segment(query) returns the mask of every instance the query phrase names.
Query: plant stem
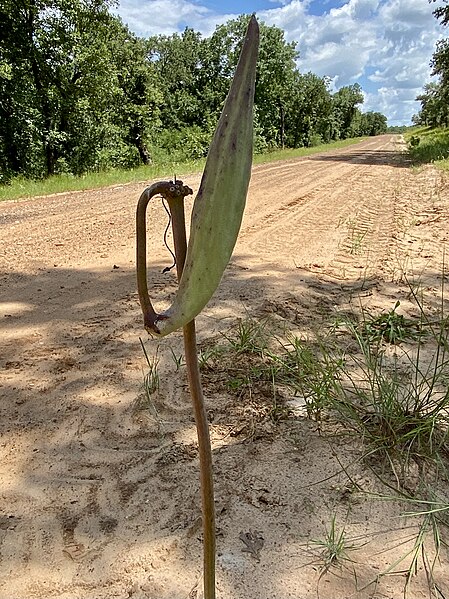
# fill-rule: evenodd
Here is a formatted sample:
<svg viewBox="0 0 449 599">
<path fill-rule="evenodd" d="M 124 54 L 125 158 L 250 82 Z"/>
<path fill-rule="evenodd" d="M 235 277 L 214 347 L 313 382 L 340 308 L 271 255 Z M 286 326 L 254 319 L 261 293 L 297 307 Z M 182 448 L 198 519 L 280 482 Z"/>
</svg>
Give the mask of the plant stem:
<svg viewBox="0 0 449 599">
<path fill-rule="evenodd" d="M 193 319 L 183 327 L 183 332 L 187 371 L 196 424 L 199 450 L 203 525 L 204 599 L 215 599 L 215 556 L 216 550 L 212 455 L 208 423 L 201 383 L 197 352 L 195 324 Z M 161 316 L 155 312 L 148 294 L 146 260 L 146 210 L 150 199 L 156 195 L 162 195 L 168 202 L 171 215 L 178 281 L 181 276 L 185 261 L 187 249 L 184 204 L 184 197 L 191 194 L 192 190 L 180 181 L 156 182 L 143 192 L 138 203 L 136 215 L 136 240 L 137 282 L 139 297 L 144 318 L 144 326 L 147 331 L 158 333 L 157 322 Z"/>
<path fill-rule="evenodd" d="M 203 526 L 203 545 L 204 599 L 215 599 L 215 555 L 216 551 L 214 498 L 212 454 L 208 422 L 205 406 L 198 361 L 195 324 L 193 319 L 183 327 L 184 344 L 187 370 L 191 397 L 194 409 L 199 449 Z M 185 260 L 187 248 L 184 207 L 184 197 L 167 197 L 172 219 L 172 224 L 176 261 L 178 280 L 181 275 Z"/>
<path fill-rule="evenodd" d="M 191 321 L 183 328 L 186 362 L 191 396 L 194 408 L 199 448 L 201 480 L 201 488 L 203 512 L 203 526 L 204 548 L 203 562 L 204 566 L 204 599 L 215 599 L 215 554 L 216 550 L 215 529 L 215 513 L 214 500 L 212 455 L 208 422 L 205 408 L 198 363 L 195 326 L 195 322 Z"/>
</svg>

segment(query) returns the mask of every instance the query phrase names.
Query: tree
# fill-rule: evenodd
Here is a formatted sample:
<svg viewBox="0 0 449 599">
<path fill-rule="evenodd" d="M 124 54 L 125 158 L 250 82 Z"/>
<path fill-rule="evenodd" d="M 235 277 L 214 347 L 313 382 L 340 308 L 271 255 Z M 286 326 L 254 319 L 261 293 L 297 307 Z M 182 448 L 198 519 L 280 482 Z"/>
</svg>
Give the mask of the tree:
<svg viewBox="0 0 449 599">
<path fill-rule="evenodd" d="M 421 102 L 421 109 L 417 119 L 419 124 L 434 127 L 445 125 L 447 126 L 447 110 L 448 108 L 444 98 L 445 95 L 442 89 L 441 83 L 432 82 L 425 85 L 423 91 L 416 99 Z"/>
<path fill-rule="evenodd" d="M 321 78 L 310 72 L 303 75 L 296 73 L 295 84 L 292 90 L 290 110 L 287 119 L 287 140 L 290 147 L 309 146 L 316 142 L 329 140 L 329 118 L 332 107 L 332 99 L 329 89 L 330 82 L 328 78 Z"/>
<path fill-rule="evenodd" d="M 182 34 L 153 36 L 148 41 L 148 57 L 157 75 L 157 84 L 162 95 L 163 103 L 161 107 L 161 120 L 164 127 L 169 129 L 180 128 L 200 123 L 205 115 L 202 109 L 201 89 L 199 85 L 201 67 L 201 50 L 203 43 L 200 34 L 187 27 Z"/>
<path fill-rule="evenodd" d="M 438 42 L 430 64 L 433 68 L 432 75 L 436 75 L 439 80 L 437 86 L 432 89 L 432 105 L 435 112 L 433 121 L 439 126 L 443 126 L 447 127 L 449 124 L 449 39 L 447 38 Z"/>
<path fill-rule="evenodd" d="M 30 158 L 35 170 L 42 170 L 42 174 L 53 174 L 61 148 L 66 138 L 65 125 L 74 91 L 83 74 L 79 64 L 79 52 L 74 51 L 75 47 L 81 48 L 87 24 L 95 19 L 97 23 L 108 17 L 106 2 L 94 4 L 77 0 L 6 0 L 0 13 L 1 43 L 1 56 L 12 66 L 12 75 L 7 86 L 2 87 L 2 100 L 8 92 L 12 93 L 12 100 L 7 107 L 12 113 L 14 123 L 8 141 L 12 166 Z M 33 150 L 38 150 L 35 144 L 40 143 L 41 151 L 34 156 L 22 156 L 19 151 L 13 160 L 15 133 L 19 131 L 22 109 L 27 116 L 33 111 L 31 131 Z M 19 91 L 26 87 L 29 91 L 25 96 Z"/>
<path fill-rule="evenodd" d="M 223 105 L 238 58 L 242 39 L 249 20 L 248 14 L 218 26 L 210 37 L 203 39 L 191 29 L 186 29 L 183 33 L 169 36 L 155 36 L 149 39 L 149 59 L 154 65 L 158 75 L 158 84 L 163 94 L 164 106 L 161 112 L 162 125 L 165 130 L 182 132 L 184 138 L 192 135 L 202 143 L 201 132 L 210 135 Z M 257 134 L 269 145 L 284 145 L 286 116 L 295 79 L 297 53 L 294 43 L 286 43 L 283 30 L 273 26 L 260 25 L 261 36 L 256 87 Z M 162 139 L 177 144 L 177 135 L 163 132 Z M 206 136 L 205 151 L 211 137 Z"/>
<path fill-rule="evenodd" d="M 447 127 L 449 124 L 449 38 L 438 41 L 431 61 L 432 75 L 437 77 L 439 81 L 424 85 L 423 93 L 416 98 L 421 103 L 421 109 L 414 119 L 416 123 L 428 125 L 432 127 L 442 126 Z M 445 28 L 449 23 L 449 0 L 443 0 L 444 4 L 433 11 L 434 15 L 441 23 Z"/>
<path fill-rule="evenodd" d="M 38 177 L 64 171 L 78 174 L 90 169 L 97 169 L 114 165 L 130 166 L 149 159 L 145 146 L 145 138 L 153 122 L 158 119 L 157 110 L 160 99 L 151 86 L 154 76 L 146 59 L 146 47 L 114 16 L 109 13 L 110 0 L 5 0 L 0 11 L 0 62 L 2 66 L 0 84 L 0 158 L 2 170 L 9 173 L 20 172 L 28 176 Z"/>
<path fill-rule="evenodd" d="M 333 116 L 331 139 L 345 139 L 357 135 L 357 128 L 353 122 L 358 112 L 357 105 L 363 103 L 363 94 L 360 85 L 358 83 L 340 88 L 332 97 L 333 109 L 332 108 Z"/>
<path fill-rule="evenodd" d="M 382 113 L 378 112 L 369 112 L 365 113 L 361 113 L 360 125 L 358 135 L 364 135 L 373 136 L 385 133 L 388 129 L 387 124 L 387 118 Z"/>
<path fill-rule="evenodd" d="M 259 131 L 268 144 L 284 146 L 285 142 L 285 125 L 287 108 L 290 102 L 291 90 L 295 80 L 296 60 L 299 56 L 295 49 L 295 43 L 286 43 L 283 30 L 260 22 L 260 44 L 257 74 L 255 99 Z M 205 44 L 204 62 L 206 79 L 203 79 L 205 97 L 209 100 L 211 108 L 217 114 L 224 100 L 230 79 L 237 63 L 241 41 L 249 19 L 249 15 L 242 15 L 237 19 L 228 21 L 226 24 L 218 26 L 215 31 Z"/>
<path fill-rule="evenodd" d="M 3 0 L 0 11 L 0 183 L 17 174 L 35 178 L 63 172 L 76 174 L 113 167 L 129 167 L 150 162 L 152 153 L 167 154 L 176 159 L 195 158 L 206 155 L 215 124 L 224 102 L 237 61 L 249 16 L 243 15 L 217 27 L 211 37 L 204 38 L 189 27 L 180 34 L 154 36 L 147 40 L 136 37 L 109 9 L 113 0 Z M 255 146 L 258 151 L 273 147 L 310 145 L 357 134 L 363 118 L 357 107 L 364 99 L 358 85 L 343 88 L 331 97 L 328 80 L 310 73 L 300 74 L 296 65 L 298 55 L 293 42 L 287 43 L 282 29 L 262 23 L 255 95 Z"/>
<path fill-rule="evenodd" d="M 449 23 L 449 0 L 439 0 L 439 1 L 444 3 L 444 5 L 437 7 L 433 12 L 434 16 L 439 20 L 443 26 L 447 26 Z M 431 1 L 436 2 L 436 0 Z"/>
<path fill-rule="evenodd" d="M 267 26 L 262 24 L 257 78 L 256 83 L 256 102 L 260 124 L 263 134 L 269 144 L 284 147 L 286 140 L 286 113 L 291 103 L 291 96 L 295 81 L 296 61 L 299 57 L 299 53 L 295 50 L 296 42 L 286 43 L 284 36 L 284 32 L 275 26 Z"/>
</svg>

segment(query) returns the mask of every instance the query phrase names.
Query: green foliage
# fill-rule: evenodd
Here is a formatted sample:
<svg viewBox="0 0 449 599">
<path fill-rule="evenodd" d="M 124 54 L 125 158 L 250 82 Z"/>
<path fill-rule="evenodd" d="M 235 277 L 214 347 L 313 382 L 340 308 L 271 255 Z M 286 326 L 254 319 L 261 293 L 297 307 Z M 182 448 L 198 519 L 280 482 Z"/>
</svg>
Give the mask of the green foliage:
<svg viewBox="0 0 449 599">
<path fill-rule="evenodd" d="M 296 74 L 290 100 L 290 109 L 287 113 L 286 121 L 287 129 L 287 145 L 294 147 L 309 147 L 319 145 L 320 141 L 329 141 L 330 137 L 329 128 L 329 121 L 332 110 L 332 97 L 329 89 L 330 81 L 326 78 L 321 78 L 310 72 L 304 75 Z"/>
<path fill-rule="evenodd" d="M 347 552 L 355 547 L 346 540 L 346 532 L 344 527 L 338 530 L 336 524 L 336 516 L 333 515 L 329 526 L 323 539 L 312 540 L 312 544 L 321 550 L 320 557 L 322 563 L 321 572 L 321 576 L 331 568 L 340 565 L 345 561 L 350 561 Z"/>
<path fill-rule="evenodd" d="M 432 75 L 437 77 L 437 81 L 424 85 L 423 92 L 416 99 L 421 102 L 421 111 L 412 119 L 416 124 L 429 126 L 433 128 L 438 127 L 449 127 L 449 38 L 443 38 L 438 41 L 431 61 L 432 71 Z M 449 23 L 449 6 L 445 0 L 445 5 L 439 7 L 433 11 L 434 16 L 440 21 L 445 28 Z"/>
<path fill-rule="evenodd" d="M 361 114 L 361 119 L 360 124 L 358 130 L 358 135 L 362 135 L 373 136 L 385 133 L 387 132 L 387 121 L 386 117 L 382 114 L 378 112 L 368 112 Z"/>
<path fill-rule="evenodd" d="M 309 140 L 308 147 L 315 147 L 319 146 L 323 144 L 323 140 L 322 136 L 318 133 L 315 133 L 315 132 L 310 135 Z"/>
<path fill-rule="evenodd" d="M 433 127 L 448 126 L 448 116 L 449 116 L 446 92 L 442 83 L 433 82 L 425 85 L 423 91 L 416 99 L 421 102 L 421 109 L 419 115 L 414 119 L 418 124 Z"/>
<path fill-rule="evenodd" d="M 260 401 L 261 414 L 270 415 L 275 406 L 277 413 L 287 414 L 294 396 L 303 408 L 303 414 L 314 420 L 320 428 L 326 420 L 333 418 L 367 444 L 367 453 L 390 465 L 394 473 L 403 485 L 411 466 L 442 470 L 449 454 L 449 362 L 448 353 L 449 345 L 447 319 L 441 313 L 438 318 L 426 314 L 416 295 L 411 292 L 421 316 L 416 322 L 397 314 L 398 304 L 389 312 L 381 315 L 371 315 L 365 311 L 360 322 L 347 318 L 311 339 L 304 339 L 286 332 L 285 339 L 274 334 L 269 320 L 244 319 L 224 337 L 226 343 L 218 345 L 215 341 L 203 355 L 208 368 L 204 374 L 206 384 L 212 380 L 215 386 L 226 381 L 226 391 L 237 394 L 241 401 Z M 272 406 L 266 409 L 267 400 Z M 395 345 L 393 353 L 389 344 Z"/>
<path fill-rule="evenodd" d="M 322 420 L 323 416 L 330 407 L 332 403 L 339 395 L 341 376 L 344 364 L 342 355 L 330 339 L 321 339 L 314 345 L 294 336 L 289 338 L 286 344 L 282 344 L 283 352 L 276 359 L 278 364 L 277 375 L 277 381 L 289 387 L 304 400 L 307 414 L 311 418 L 318 422 Z"/>
<path fill-rule="evenodd" d="M 157 355 L 150 357 L 141 338 L 139 338 L 142 349 L 144 354 L 148 369 L 144 374 L 143 379 L 143 396 L 139 402 L 139 407 L 152 406 L 152 396 L 158 392 L 160 384 L 159 372 L 158 370 L 159 360 Z"/>
<path fill-rule="evenodd" d="M 334 94 L 332 100 L 332 110 L 333 114 L 332 125 L 330 136 L 331 139 L 344 139 L 358 135 L 358 126 L 356 126 L 356 120 L 359 114 L 357 105 L 363 103 L 363 95 L 362 90 L 359 84 L 352 85 L 343 87 Z"/>
<path fill-rule="evenodd" d="M 267 321 L 260 322 L 256 319 L 248 318 L 246 319 L 240 319 L 232 335 L 224 335 L 228 342 L 233 352 L 237 354 L 258 354 L 263 355 L 266 350 L 269 336 L 267 330 Z"/>
<path fill-rule="evenodd" d="M 421 360 L 421 341 L 419 341 L 417 352 L 404 353 L 405 365 L 390 359 L 378 343 L 373 343 L 352 326 L 348 326 L 357 341 L 362 358 L 355 358 L 354 369 L 348 365 L 345 371 L 351 386 L 343 392 L 344 401 L 335 404 L 347 424 L 352 427 L 369 442 L 373 453 L 387 458 L 388 463 L 392 465 L 399 459 L 402 474 L 406 475 L 410 464 L 428 461 L 437 465 L 442 464 L 449 449 L 448 424 L 449 396 L 447 386 L 448 375 L 447 344 L 447 332 L 443 319 L 439 327 L 433 328 L 434 340 L 438 344 L 432 364 L 426 366 Z"/>
<path fill-rule="evenodd" d="M 398 300 L 393 308 L 388 312 L 375 316 L 368 313 L 364 313 L 364 318 L 360 327 L 360 334 L 371 343 L 378 342 L 382 340 L 390 344 L 399 344 L 405 341 L 418 339 L 423 333 L 421 323 L 415 321 L 407 318 L 403 315 L 396 312 L 397 308 L 401 305 Z"/>
<path fill-rule="evenodd" d="M 442 25 L 447 26 L 449 23 L 449 7 L 448 0 L 442 0 L 444 4 L 439 6 L 435 9 L 433 13 L 435 17 L 441 21 Z M 431 0 L 434 2 L 437 0 Z"/>
<path fill-rule="evenodd" d="M 259 121 L 264 137 L 270 145 L 282 147 L 286 146 L 286 113 L 290 105 L 291 91 L 296 75 L 296 67 L 295 62 L 299 55 L 295 49 L 295 42 L 287 43 L 284 37 L 284 32 L 276 26 L 268 26 L 264 25 L 261 29 L 261 38 L 255 96 L 255 102 L 258 107 Z"/>
<path fill-rule="evenodd" d="M 119 20 L 108 12 L 108 0 L 60 0 L 27 4 L 23 9 L 16 3 L 8 0 L 0 12 L 0 59 L 10 65 L 9 76 L 0 78 L 0 164 L 2 172 L 37 178 L 63 172 L 78 174 L 113 166 L 133 166 L 150 158 L 146 156 L 146 139 L 157 121 L 157 112 L 161 97 L 151 91 L 152 67 L 145 59 L 145 45 L 127 30 Z"/>
<path fill-rule="evenodd" d="M 410 126 L 402 125 L 404 126 L 388 126 L 386 132 L 391 133 L 399 134 L 408 132 L 410 130 Z"/>
<path fill-rule="evenodd" d="M 447 168 L 449 163 L 449 129 L 422 129 L 414 133 L 407 138 L 408 148 L 409 155 L 415 164 L 421 164 L 435 162 L 444 168 Z"/>
<path fill-rule="evenodd" d="M 109 11 L 113 0 L 41 0 L 21 6 L 12 0 L 4 0 L 0 9 L 0 186 L 19 176 L 36 180 L 59 174 L 81 175 L 116 168 L 132 169 L 163 159 L 180 162 L 204 157 L 235 68 L 243 35 L 250 16 L 242 15 L 221 25 L 207 39 L 188 27 L 180 34 L 154 36 L 146 40 L 136 37 Z M 298 72 L 296 43 L 287 41 L 281 28 L 260 23 L 261 37 L 256 85 L 254 146 L 256 154 L 284 147 L 309 147 L 333 140 L 382 132 L 385 117 L 362 115 L 356 106 L 364 99 L 357 84 L 330 94 L 328 79 Z"/>
<path fill-rule="evenodd" d="M 161 127 L 165 130 L 177 130 L 194 125 L 204 124 L 203 118 L 208 116 L 203 110 L 201 73 L 200 62 L 202 58 L 204 44 L 200 34 L 188 28 L 181 34 L 174 34 L 170 36 L 161 35 L 151 37 L 147 42 L 147 55 L 156 77 L 155 84 L 163 100 L 160 109 Z M 226 89 L 222 92 L 226 94 Z"/>
<path fill-rule="evenodd" d="M 116 168 L 105 171 L 93 171 L 77 176 L 67 172 L 37 180 L 15 176 L 8 185 L 0 186 L 0 201 L 40 195 L 46 195 L 70 191 L 92 189 L 118 184 L 140 182 L 153 179 L 166 179 L 172 177 L 174 173 L 181 178 L 184 174 L 199 171 L 204 165 L 204 161 L 187 161 L 179 162 L 164 153 L 160 161 L 156 160 L 151 165 L 141 165 L 137 168 L 129 169 Z"/>
<path fill-rule="evenodd" d="M 166 129 L 161 131 L 155 138 L 155 143 L 157 147 L 165 151 L 166 157 L 171 156 L 172 159 L 182 162 L 191 159 L 195 160 L 200 158 L 204 158 L 207 154 L 212 135 L 212 133 L 205 131 L 200 127 L 195 124 L 190 127 L 185 127 L 179 130 L 173 129 Z"/>
<path fill-rule="evenodd" d="M 152 157 L 152 163 L 131 169 L 116 168 L 105 171 L 94 171 L 78 176 L 73 176 L 69 171 L 40 180 L 28 179 L 17 176 L 11 179 L 8 185 L 0 185 L 0 201 L 77 190 L 93 189 L 121 183 L 131 183 L 146 180 L 171 178 L 175 172 L 181 179 L 184 174 L 199 171 L 204 167 L 204 159 L 194 160 L 181 160 L 168 151 L 156 146 L 149 145 Z M 291 159 L 300 156 L 309 155 L 318 151 L 330 150 L 347 146 L 358 141 L 358 139 L 333 142 L 328 145 L 314 148 L 302 148 L 296 149 L 274 150 L 255 156 L 254 163 L 260 163 Z"/>
</svg>

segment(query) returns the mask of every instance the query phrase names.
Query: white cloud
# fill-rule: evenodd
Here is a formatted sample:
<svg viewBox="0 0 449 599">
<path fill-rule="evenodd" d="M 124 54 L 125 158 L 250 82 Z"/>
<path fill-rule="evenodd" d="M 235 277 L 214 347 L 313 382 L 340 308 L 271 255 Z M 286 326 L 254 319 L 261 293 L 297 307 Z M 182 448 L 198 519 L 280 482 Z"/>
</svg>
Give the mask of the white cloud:
<svg viewBox="0 0 449 599">
<path fill-rule="evenodd" d="M 329 76 L 337 87 L 359 82 L 366 91 L 366 100 L 362 110 L 379 110 L 387 116 L 391 124 L 408 123 L 412 115 L 420 109 L 414 98 L 430 78 L 429 64 L 437 39 L 443 34 L 442 29 L 432 14 L 433 6 L 426 0 L 349 0 L 337 8 L 326 9 L 326 0 L 322 1 L 323 14 L 319 16 L 309 13 L 310 0 L 271 0 L 273 7 L 257 13 L 260 19 L 285 31 L 287 41 L 296 41 L 300 55 L 298 66 L 301 72 L 311 71 L 321 76 Z M 186 24 L 206 36 L 211 34 L 217 25 L 235 17 L 235 14 L 215 13 L 207 8 L 207 0 L 122 0 L 118 12 L 134 32 L 145 37 L 160 33 L 167 34 L 183 30 Z M 251 1 L 245 3 L 242 12 L 251 12 Z"/>
<path fill-rule="evenodd" d="M 267 24 L 276 24 L 286 31 L 287 39 L 297 41 L 300 54 L 298 65 L 301 71 L 311 71 L 321 76 L 329 75 L 337 87 L 358 82 L 369 90 L 362 110 L 374 110 L 383 112 L 392 124 L 410 122 L 411 116 L 419 110 L 419 103 L 415 102 L 416 96 L 430 77 L 429 62 L 437 40 L 441 34 L 441 28 L 432 14 L 432 8 L 426 0 L 350 0 L 338 8 L 334 8 L 319 16 L 308 14 L 303 3 L 297 0 L 285 6 L 265 12 L 263 16 Z"/>
<path fill-rule="evenodd" d="M 167 35 L 184 30 L 186 26 L 190 27 L 206 36 L 210 35 L 218 24 L 225 22 L 236 15 L 218 15 L 214 13 L 203 4 L 184 0 L 122 0 L 116 12 L 134 33 L 142 37 L 148 37 L 159 34 Z"/>
<path fill-rule="evenodd" d="M 391 124 L 402 123 L 406 120 L 405 115 L 413 114 L 416 110 L 414 98 L 420 93 L 421 89 L 420 87 L 412 89 L 401 89 L 390 87 L 380 87 L 375 94 L 366 93 L 365 97 L 364 110 L 371 110 L 380 112 L 389 115 L 389 120 Z"/>
</svg>

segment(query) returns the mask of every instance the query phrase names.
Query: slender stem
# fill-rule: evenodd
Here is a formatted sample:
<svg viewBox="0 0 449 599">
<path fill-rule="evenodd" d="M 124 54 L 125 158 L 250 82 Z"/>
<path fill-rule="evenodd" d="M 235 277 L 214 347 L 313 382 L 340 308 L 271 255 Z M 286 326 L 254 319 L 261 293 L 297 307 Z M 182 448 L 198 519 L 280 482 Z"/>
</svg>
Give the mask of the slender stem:
<svg viewBox="0 0 449 599">
<path fill-rule="evenodd" d="M 195 323 L 193 319 L 183 327 L 184 344 L 187 370 L 191 397 L 193 405 L 198 438 L 200 467 L 203 525 L 203 547 L 204 599 L 215 599 L 215 556 L 216 552 L 215 519 L 212 454 L 209 429 L 201 381 L 197 352 Z M 187 248 L 183 197 L 167 197 L 172 217 L 172 224 L 178 279 L 181 275 L 185 260 Z"/>
<path fill-rule="evenodd" d="M 215 556 L 216 550 L 212 455 L 208 422 L 202 389 L 197 353 L 195 323 L 193 319 L 183 328 L 186 363 L 197 431 L 199 449 L 203 526 L 204 599 L 215 599 Z M 172 223 L 178 279 L 181 277 L 187 250 L 184 204 L 184 197 L 192 193 L 191 189 L 180 181 L 163 181 L 152 185 L 143 192 L 138 203 L 136 215 L 137 253 L 137 280 L 139 297 L 144 318 L 144 324 L 147 331 L 158 333 L 157 322 L 162 316 L 155 312 L 148 294 L 146 264 L 146 210 L 150 199 L 159 193 L 167 199 L 172 217 Z"/>
<path fill-rule="evenodd" d="M 215 514 L 213 480 L 213 473 L 212 454 L 208 422 L 202 389 L 197 354 L 195 323 L 193 319 L 183 329 L 186 362 L 191 396 L 194 408 L 199 448 L 201 487 L 203 514 L 203 537 L 204 553 L 203 557 L 204 577 L 204 599 L 215 599 L 215 559 L 216 549 L 215 526 Z"/>
</svg>

